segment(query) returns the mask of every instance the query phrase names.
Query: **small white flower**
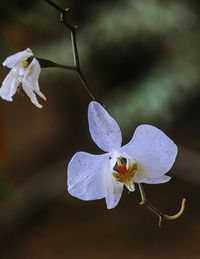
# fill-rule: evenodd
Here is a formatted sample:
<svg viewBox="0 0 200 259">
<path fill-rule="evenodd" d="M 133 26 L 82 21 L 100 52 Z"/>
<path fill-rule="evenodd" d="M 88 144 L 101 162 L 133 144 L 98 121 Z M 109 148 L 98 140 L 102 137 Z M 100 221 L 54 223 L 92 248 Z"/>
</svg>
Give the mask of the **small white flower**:
<svg viewBox="0 0 200 259">
<path fill-rule="evenodd" d="M 0 97 L 4 99 L 4 100 L 11 101 L 13 100 L 13 96 L 16 92 L 19 86 L 21 85 L 23 89 L 30 99 L 32 103 L 38 107 L 38 108 L 42 108 L 42 105 L 39 104 L 35 94 L 37 94 L 46 101 L 46 98 L 41 92 L 39 88 L 38 80 L 39 76 L 41 70 L 40 65 L 37 59 L 33 57 L 33 53 L 32 53 L 31 49 L 27 48 L 26 50 L 22 51 L 10 56 L 3 62 L 3 66 L 8 66 L 6 67 L 11 68 L 11 70 L 8 74 L 4 80 L 0 89 Z M 31 62 L 30 63 L 26 60 L 31 57 L 33 58 Z"/>
<path fill-rule="evenodd" d="M 113 208 L 118 204 L 121 197 L 124 184 L 130 192 L 135 190 L 134 183 L 146 183 L 151 184 L 164 183 L 170 180 L 170 177 L 165 175 L 171 168 L 175 160 L 178 151 L 176 146 L 172 140 L 156 127 L 149 125 L 140 125 L 136 130 L 131 140 L 128 144 L 121 147 L 122 137 L 120 129 L 116 122 L 99 103 L 93 101 L 89 104 L 88 115 L 90 135 L 100 149 L 108 153 L 101 155 L 95 155 L 84 152 L 79 152 L 74 155 L 68 166 L 68 190 L 71 195 L 83 200 L 93 200 L 105 198 L 108 209 Z"/>
</svg>

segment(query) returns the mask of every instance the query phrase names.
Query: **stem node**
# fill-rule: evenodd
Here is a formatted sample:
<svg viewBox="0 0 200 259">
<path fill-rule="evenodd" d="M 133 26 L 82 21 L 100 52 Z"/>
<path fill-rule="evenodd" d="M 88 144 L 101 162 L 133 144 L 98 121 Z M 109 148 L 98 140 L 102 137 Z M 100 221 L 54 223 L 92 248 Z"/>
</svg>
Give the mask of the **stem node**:
<svg viewBox="0 0 200 259">
<path fill-rule="evenodd" d="M 69 23 L 68 22 L 66 18 L 66 14 L 70 8 L 62 8 L 50 0 L 45 0 L 48 4 L 58 11 L 60 12 L 60 22 L 65 25 L 65 26 L 71 33 L 71 40 L 73 53 L 74 63 L 73 70 L 77 72 L 77 74 L 85 89 L 93 101 L 96 101 L 96 99 L 87 81 L 83 75 L 82 71 L 80 66 L 78 49 L 77 45 L 76 34 L 76 30 L 78 27 L 79 26 L 74 26 Z M 64 68 L 64 66 L 61 67 Z"/>
</svg>

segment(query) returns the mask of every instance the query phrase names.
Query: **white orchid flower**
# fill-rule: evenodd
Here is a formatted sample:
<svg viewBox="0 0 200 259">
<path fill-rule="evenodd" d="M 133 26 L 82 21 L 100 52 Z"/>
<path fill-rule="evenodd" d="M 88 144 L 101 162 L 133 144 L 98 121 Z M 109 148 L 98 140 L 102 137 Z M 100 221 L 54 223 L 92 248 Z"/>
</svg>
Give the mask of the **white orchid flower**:
<svg viewBox="0 0 200 259">
<path fill-rule="evenodd" d="M 6 58 L 7 59 L 3 62 L 3 66 L 6 66 L 12 70 L 8 73 L 8 74 L 4 80 L 0 89 L 0 97 L 4 99 L 4 100 L 11 101 L 13 100 L 13 96 L 16 92 L 19 86 L 21 85 L 23 89 L 30 99 L 32 103 L 38 107 L 38 108 L 42 108 L 42 106 L 38 101 L 36 97 L 36 93 L 37 94 L 46 101 L 46 98 L 41 92 L 39 88 L 38 80 L 39 76 L 41 70 L 40 65 L 37 59 L 33 57 L 33 52 L 28 48 L 25 50 L 17 53 Z M 28 59 L 28 58 L 32 58 L 31 57 L 33 58 L 31 62 L 29 64 Z"/>
<path fill-rule="evenodd" d="M 156 127 L 149 125 L 140 125 L 136 130 L 131 140 L 128 144 L 121 147 L 122 137 L 120 129 L 117 123 L 99 103 L 92 101 L 89 105 L 88 113 L 89 127 L 90 133 L 92 138 L 99 148 L 108 153 L 100 155 L 95 155 L 84 152 L 77 152 L 71 160 L 68 166 L 68 192 L 72 195 L 83 200 L 93 200 L 105 198 L 108 209 L 114 208 L 118 203 L 121 197 L 124 185 L 132 192 L 135 190 L 134 183 L 142 183 L 153 184 L 164 183 L 170 180 L 170 177 L 165 175 L 170 169 L 174 163 L 178 151 L 177 147 L 171 139 Z"/>
</svg>

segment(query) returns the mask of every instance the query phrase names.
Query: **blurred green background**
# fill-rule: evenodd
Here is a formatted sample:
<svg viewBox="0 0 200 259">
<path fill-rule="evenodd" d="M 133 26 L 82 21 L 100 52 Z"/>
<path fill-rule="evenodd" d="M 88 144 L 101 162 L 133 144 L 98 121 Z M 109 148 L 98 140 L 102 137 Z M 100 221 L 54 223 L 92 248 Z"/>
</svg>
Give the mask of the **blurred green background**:
<svg viewBox="0 0 200 259">
<path fill-rule="evenodd" d="M 47 98 L 42 110 L 37 109 L 22 92 L 15 95 L 12 104 L 0 99 L 0 245 L 0 259 L 33 259 L 38 258 L 58 259 L 67 258 L 71 259 L 164 258 L 200 258 L 199 243 L 200 226 L 199 222 L 200 214 L 200 122 L 199 118 L 200 94 L 200 2 L 196 0 L 187 1 L 183 0 L 121 0 L 115 1 L 95 0 L 83 1 L 61 0 L 55 2 L 64 7 L 70 7 L 68 18 L 71 23 L 79 26 L 77 34 L 81 65 L 84 73 L 94 93 L 121 126 L 125 144 L 130 139 L 137 125 L 144 123 L 154 124 L 168 134 L 179 147 L 179 154 L 175 165 L 169 174 L 173 177 L 169 183 L 161 185 L 145 185 L 146 191 L 153 204 L 168 214 L 173 214 L 179 209 L 180 201 L 184 196 L 187 200 L 187 207 L 184 215 L 178 221 L 164 222 L 162 230 L 158 228 L 157 218 L 139 204 L 140 198 L 138 192 L 128 193 L 126 189 L 118 206 L 112 210 L 107 210 L 104 200 L 88 202 L 81 201 L 69 196 L 66 190 L 66 166 L 73 154 L 81 150 L 96 154 L 101 152 L 91 140 L 87 124 L 87 107 L 90 99 L 73 72 L 56 69 L 43 69 L 40 78 L 40 88 Z M 1 64 L 7 56 L 30 47 L 37 57 L 46 58 L 59 63 L 73 65 L 73 59 L 69 32 L 59 22 L 59 13 L 42 1 L 9 0 L 0 2 L 0 58 Z M 0 73 L 1 83 L 9 70 L 1 66 Z"/>
</svg>

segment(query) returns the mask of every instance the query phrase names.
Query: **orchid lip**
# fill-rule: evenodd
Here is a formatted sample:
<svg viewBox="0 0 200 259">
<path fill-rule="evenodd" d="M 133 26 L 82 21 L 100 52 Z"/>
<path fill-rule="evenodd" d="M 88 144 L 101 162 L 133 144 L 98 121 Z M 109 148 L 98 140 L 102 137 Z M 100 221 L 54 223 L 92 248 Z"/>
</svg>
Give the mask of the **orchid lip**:
<svg viewBox="0 0 200 259">
<path fill-rule="evenodd" d="M 115 165 L 114 165 L 112 174 L 115 179 L 120 182 L 126 185 L 128 189 L 132 189 L 132 187 L 130 187 L 134 185 L 134 179 L 133 179 L 135 174 L 138 169 L 137 161 L 128 159 L 126 157 L 120 156 L 121 157 L 117 157 L 117 159 Z"/>
</svg>

